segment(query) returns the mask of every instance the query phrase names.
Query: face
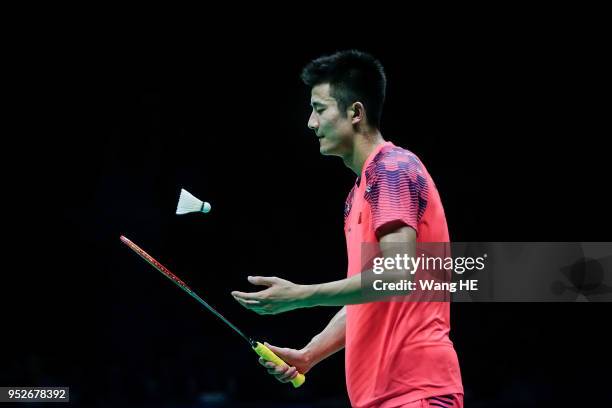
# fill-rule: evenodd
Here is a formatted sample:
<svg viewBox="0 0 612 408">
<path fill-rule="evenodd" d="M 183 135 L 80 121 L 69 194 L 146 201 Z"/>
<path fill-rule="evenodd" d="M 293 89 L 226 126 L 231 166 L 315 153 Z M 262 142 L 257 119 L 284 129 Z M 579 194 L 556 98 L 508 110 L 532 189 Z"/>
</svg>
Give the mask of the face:
<svg viewBox="0 0 612 408">
<path fill-rule="evenodd" d="M 352 125 L 350 116 L 345 113 L 340 112 L 336 99 L 330 95 L 330 85 L 326 83 L 313 87 L 311 93 L 311 105 L 313 109 L 308 122 L 308 127 L 314 130 L 319 140 L 320 146 L 320 153 L 324 155 L 331 155 L 344 156 L 352 152 L 354 130 Z"/>
</svg>

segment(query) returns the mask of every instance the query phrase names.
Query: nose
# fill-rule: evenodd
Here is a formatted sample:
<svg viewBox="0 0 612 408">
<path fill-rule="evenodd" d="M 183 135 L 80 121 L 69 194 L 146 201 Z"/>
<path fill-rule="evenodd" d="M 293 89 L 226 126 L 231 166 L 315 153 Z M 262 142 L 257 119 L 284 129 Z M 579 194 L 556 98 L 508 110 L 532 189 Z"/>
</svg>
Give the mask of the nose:
<svg viewBox="0 0 612 408">
<path fill-rule="evenodd" d="M 314 112 L 312 112 L 308 121 L 308 127 L 313 130 L 314 130 L 318 129 L 319 125 L 318 119 L 317 118 Z"/>
</svg>

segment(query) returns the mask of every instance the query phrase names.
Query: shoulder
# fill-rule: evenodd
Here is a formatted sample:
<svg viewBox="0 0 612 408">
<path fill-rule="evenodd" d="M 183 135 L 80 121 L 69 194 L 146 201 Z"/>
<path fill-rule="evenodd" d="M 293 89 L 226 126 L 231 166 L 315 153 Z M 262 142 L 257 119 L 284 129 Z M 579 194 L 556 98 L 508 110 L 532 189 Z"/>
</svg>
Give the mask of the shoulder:
<svg viewBox="0 0 612 408">
<path fill-rule="evenodd" d="M 365 177 L 369 184 L 373 183 L 381 179 L 400 177 L 409 177 L 414 180 L 420 177 L 425 178 L 423 164 L 416 155 L 410 151 L 396 146 L 390 146 L 382 149 L 372 160 L 369 164 L 365 172 Z"/>
</svg>

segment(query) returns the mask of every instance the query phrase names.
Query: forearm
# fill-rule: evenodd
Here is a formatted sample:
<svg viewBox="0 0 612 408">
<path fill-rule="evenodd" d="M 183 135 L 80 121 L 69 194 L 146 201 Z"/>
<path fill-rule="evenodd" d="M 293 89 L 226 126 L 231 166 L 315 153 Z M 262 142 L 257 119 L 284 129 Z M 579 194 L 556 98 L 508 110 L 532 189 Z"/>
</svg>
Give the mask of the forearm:
<svg viewBox="0 0 612 408">
<path fill-rule="evenodd" d="M 304 286 L 304 301 L 309 307 L 318 306 L 340 306 L 365 303 L 379 301 L 397 294 L 393 294 L 387 291 L 378 291 L 362 288 L 362 275 L 358 274 L 348 278 L 332 282 Z M 379 278 L 386 283 L 395 283 L 404 280 L 411 280 L 414 276 L 406 271 L 397 272 L 389 271 L 384 275 Z M 364 274 L 371 274 L 371 271 L 365 271 Z"/>
<path fill-rule="evenodd" d="M 324 330 L 314 337 L 304 348 L 305 351 L 308 355 L 313 365 L 317 364 L 317 363 L 344 348 L 345 344 L 346 318 L 346 307 L 343 307 L 331 320 Z"/>
<path fill-rule="evenodd" d="M 394 293 L 384 290 L 376 290 L 368 285 L 371 278 L 387 283 L 396 283 L 413 280 L 415 271 L 407 269 L 396 269 L 401 267 L 395 266 L 391 268 L 386 268 L 383 274 L 375 275 L 371 269 L 346 279 L 315 285 L 307 285 L 302 288 L 302 301 L 305 306 L 340 306 L 372 302 L 399 295 L 404 295 L 408 293 Z M 380 251 L 383 258 L 393 258 L 397 256 L 406 256 L 414 259 L 416 251 L 416 231 L 409 227 L 405 226 L 380 238 Z M 367 279 L 366 285 L 362 285 L 362 279 Z"/>
</svg>

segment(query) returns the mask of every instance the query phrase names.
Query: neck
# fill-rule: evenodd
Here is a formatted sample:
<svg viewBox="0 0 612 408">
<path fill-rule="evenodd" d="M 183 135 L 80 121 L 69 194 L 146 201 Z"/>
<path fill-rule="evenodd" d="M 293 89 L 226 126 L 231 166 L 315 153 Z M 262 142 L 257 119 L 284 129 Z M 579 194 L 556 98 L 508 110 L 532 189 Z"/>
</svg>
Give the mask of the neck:
<svg viewBox="0 0 612 408">
<path fill-rule="evenodd" d="M 359 176 L 362 171 L 364 163 L 377 146 L 385 142 L 381 134 L 377 129 L 370 132 L 360 132 L 355 135 L 352 152 L 342 158 L 346 166 Z"/>
</svg>

